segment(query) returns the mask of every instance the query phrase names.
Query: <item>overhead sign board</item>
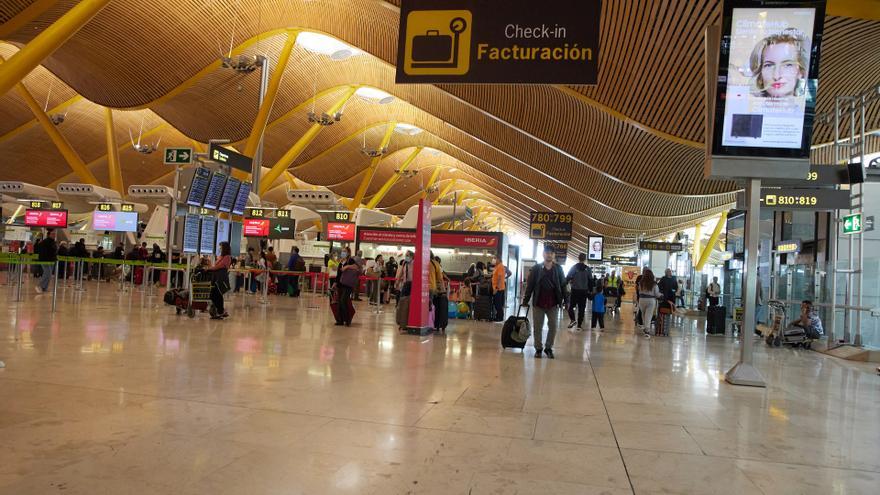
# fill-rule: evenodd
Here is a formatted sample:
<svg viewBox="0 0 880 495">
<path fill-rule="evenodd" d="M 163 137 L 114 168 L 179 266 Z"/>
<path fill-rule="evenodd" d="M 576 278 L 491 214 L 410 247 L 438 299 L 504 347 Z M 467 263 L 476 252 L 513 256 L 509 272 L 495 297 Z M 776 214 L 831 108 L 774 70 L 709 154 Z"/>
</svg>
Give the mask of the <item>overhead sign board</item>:
<svg viewBox="0 0 880 495">
<path fill-rule="evenodd" d="M 636 266 L 638 261 L 637 257 L 633 256 L 632 257 L 624 256 L 610 256 L 607 262 L 614 264 L 630 266 Z"/>
<path fill-rule="evenodd" d="M 291 218 L 291 211 L 289 210 L 284 209 L 280 209 L 275 211 L 275 217 L 278 218 Z"/>
<path fill-rule="evenodd" d="M 850 191 L 846 190 L 824 189 L 786 189 L 762 188 L 760 198 L 761 208 L 786 211 L 793 210 L 830 211 L 851 208 L 851 202 Z M 745 209 L 745 199 L 740 193 L 737 197 L 737 209 Z"/>
<path fill-rule="evenodd" d="M 214 143 L 211 143 L 209 150 L 209 156 L 212 161 L 223 164 L 242 171 L 249 173 L 252 171 L 252 158 L 239 153 Z"/>
<path fill-rule="evenodd" d="M 557 264 L 564 265 L 567 263 L 568 251 L 568 242 L 547 242 L 546 245 L 552 248 L 554 253 L 554 258 Z"/>
<path fill-rule="evenodd" d="M 93 212 L 92 225 L 93 230 L 98 231 L 125 232 L 137 233 L 138 221 L 138 215 L 136 212 L 116 211 L 107 211 L 97 210 Z"/>
<path fill-rule="evenodd" d="M 570 241 L 572 237 L 573 223 L 573 214 L 567 212 L 563 213 L 557 212 L 530 212 L 530 239 L 558 241 Z"/>
<path fill-rule="evenodd" d="M 531 84 L 597 84 L 600 35 L 601 0 L 555 0 L 538 8 L 534 0 L 510 0 L 500 3 L 477 0 L 404 0 L 401 6 L 396 83 L 508 83 Z"/>
<path fill-rule="evenodd" d="M 351 212 L 345 211 L 335 211 L 330 214 L 332 221 L 339 222 L 351 222 Z"/>
<path fill-rule="evenodd" d="M 639 244 L 639 249 L 642 250 L 656 251 L 679 252 L 683 252 L 683 244 L 681 243 L 660 242 L 652 241 L 641 241 Z"/>
<path fill-rule="evenodd" d="M 776 249 L 777 254 L 782 254 L 797 253 L 801 251 L 801 241 L 797 240 L 789 240 L 783 241 L 777 244 Z"/>
<path fill-rule="evenodd" d="M 833 187 L 844 184 L 850 184 L 847 166 L 843 166 L 824 164 L 811 164 L 809 172 L 804 177 L 795 177 L 766 179 L 762 181 L 762 186 L 783 187 L 805 187 L 814 188 Z"/>
<path fill-rule="evenodd" d="M 192 161 L 192 148 L 165 148 L 164 153 L 164 165 L 181 165 L 190 164 Z"/>
<path fill-rule="evenodd" d="M 280 239 L 285 239 L 292 240 L 295 236 L 295 219 L 280 217 L 282 218 L 275 217 L 277 218 L 270 219 L 269 239 L 273 240 Z"/>
<path fill-rule="evenodd" d="M 844 216 L 842 221 L 844 234 L 857 234 L 863 232 L 864 225 L 863 224 L 863 218 L 861 213 L 858 213 L 850 215 Z"/>
</svg>

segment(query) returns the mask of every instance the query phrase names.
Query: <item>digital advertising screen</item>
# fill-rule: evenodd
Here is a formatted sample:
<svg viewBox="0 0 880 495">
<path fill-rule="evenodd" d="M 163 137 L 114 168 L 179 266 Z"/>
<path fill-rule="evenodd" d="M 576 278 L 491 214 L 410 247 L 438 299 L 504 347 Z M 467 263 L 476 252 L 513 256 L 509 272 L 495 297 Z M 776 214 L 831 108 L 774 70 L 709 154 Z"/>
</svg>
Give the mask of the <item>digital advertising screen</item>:
<svg viewBox="0 0 880 495">
<path fill-rule="evenodd" d="M 233 177 L 228 177 L 217 209 L 222 212 L 228 213 L 232 211 L 241 183 L 241 181 Z"/>
<path fill-rule="evenodd" d="M 246 218 L 243 222 L 243 232 L 245 237 L 269 237 L 270 219 L 252 218 Z"/>
<path fill-rule="evenodd" d="M 604 241 L 604 237 L 600 236 L 588 236 L 588 250 L 587 257 L 589 261 L 594 261 L 601 262 L 603 259 Z"/>
<path fill-rule="evenodd" d="M 137 232 L 138 224 L 138 212 L 108 211 L 104 211 L 96 210 L 93 214 L 92 228 L 96 231 L 125 232 Z"/>
<path fill-rule="evenodd" d="M 211 180 L 212 174 L 210 170 L 202 167 L 199 167 L 195 169 L 187 198 L 187 205 L 194 206 L 202 206 L 206 196 Z"/>
<path fill-rule="evenodd" d="M 242 230 L 242 224 L 239 222 L 232 222 L 231 227 L 230 244 L 231 248 L 232 256 L 240 256 L 241 252 Z"/>
<path fill-rule="evenodd" d="M 32 209 L 25 210 L 25 226 L 34 227 L 61 228 L 67 228 L 68 220 L 68 214 L 67 210 L 54 210 Z"/>
<path fill-rule="evenodd" d="M 753 156 L 787 158 L 808 158 L 817 96 L 820 45 L 824 16 L 824 1 L 803 1 L 725 0 L 716 94 L 712 154 L 722 156 Z"/>
<path fill-rule="evenodd" d="M 220 243 L 225 242 L 230 242 L 231 228 L 231 220 L 220 219 L 217 221 L 216 232 L 216 245 L 215 254 L 220 256 Z"/>
<path fill-rule="evenodd" d="M 275 240 L 286 239 L 293 240 L 295 237 L 295 221 L 294 219 L 282 217 L 283 218 L 274 218 L 270 219 L 270 223 L 269 240 Z"/>
<path fill-rule="evenodd" d="M 216 236 L 217 218 L 210 216 L 204 216 L 201 218 L 199 254 L 204 255 L 213 255 L 216 248 Z"/>
<path fill-rule="evenodd" d="M 355 224 L 347 222 L 327 222 L 327 240 L 334 241 L 340 241 L 353 242 L 355 239 Z"/>
<path fill-rule="evenodd" d="M 218 173 L 214 173 L 209 184 L 203 205 L 203 207 L 214 210 L 218 209 L 224 190 L 227 179 L 226 175 Z"/>
<path fill-rule="evenodd" d="M 199 215 L 187 214 L 184 219 L 183 242 L 183 253 L 194 254 L 198 253 L 199 248 L 200 226 L 200 219 Z"/>
<path fill-rule="evenodd" d="M 250 182 L 242 182 L 237 193 L 233 208 L 232 209 L 232 213 L 236 215 L 243 215 L 248 201 L 249 195 L 251 191 L 252 186 Z"/>
</svg>

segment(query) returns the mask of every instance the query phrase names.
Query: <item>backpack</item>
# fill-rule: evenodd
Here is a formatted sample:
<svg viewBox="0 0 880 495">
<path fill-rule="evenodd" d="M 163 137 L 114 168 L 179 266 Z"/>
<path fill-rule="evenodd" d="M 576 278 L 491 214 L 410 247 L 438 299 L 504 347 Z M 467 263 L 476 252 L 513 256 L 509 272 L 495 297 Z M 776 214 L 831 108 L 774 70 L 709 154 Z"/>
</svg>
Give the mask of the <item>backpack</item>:
<svg viewBox="0 0 880 495">
<path fill-rule="evenodd" d="M 590 268 L 585 266 L 581 270 L 579 265 L 574 273 L 572 281 L 572 288 L 576 287 L 579 289 L 585 290 L 589 289 L 592 282 L 592 274 Z"/>
</svg>

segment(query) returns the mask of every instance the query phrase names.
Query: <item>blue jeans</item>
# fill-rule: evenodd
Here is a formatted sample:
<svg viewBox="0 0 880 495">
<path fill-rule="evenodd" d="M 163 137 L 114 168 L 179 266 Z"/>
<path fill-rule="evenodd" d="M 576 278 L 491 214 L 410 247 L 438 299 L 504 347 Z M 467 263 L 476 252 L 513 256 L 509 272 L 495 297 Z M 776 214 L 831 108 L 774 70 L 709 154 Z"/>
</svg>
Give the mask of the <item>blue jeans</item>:
<svg viewBox="0 0 880 495">
<path fill-rule="evenodd" d="M 55 269 L 55 265 L 42 265 L 42 274 L 39 280 L 39 286 L 43 291 L 47 291 L 52 277 Z"/>
</svg>

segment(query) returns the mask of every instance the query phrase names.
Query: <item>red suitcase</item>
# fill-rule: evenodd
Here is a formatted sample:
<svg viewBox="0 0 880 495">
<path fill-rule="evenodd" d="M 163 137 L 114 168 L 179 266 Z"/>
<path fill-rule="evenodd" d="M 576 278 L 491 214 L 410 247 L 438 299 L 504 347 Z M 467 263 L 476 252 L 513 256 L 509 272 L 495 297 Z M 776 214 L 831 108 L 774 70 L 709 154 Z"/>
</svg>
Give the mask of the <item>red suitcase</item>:
<svg viewBox="0 0 880 495">
<path fill-rule="evenodd" d="M 330 302 L 330 307 L 333 314 L 335 320 L 338 321 L 340 320 L 339 313 L 339 304 L 338 299 L 337 292 L 334 291 L 331 297 Z M 355 314 L 355 310 L 351 298 L 347 301 L 350 318 L 352 320 Z"/>
</svg>

